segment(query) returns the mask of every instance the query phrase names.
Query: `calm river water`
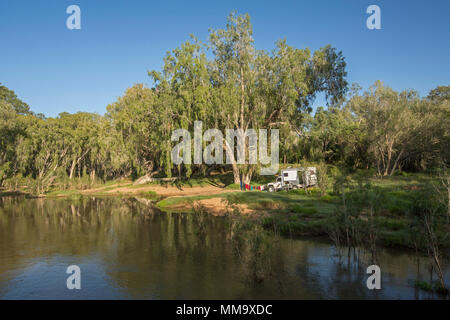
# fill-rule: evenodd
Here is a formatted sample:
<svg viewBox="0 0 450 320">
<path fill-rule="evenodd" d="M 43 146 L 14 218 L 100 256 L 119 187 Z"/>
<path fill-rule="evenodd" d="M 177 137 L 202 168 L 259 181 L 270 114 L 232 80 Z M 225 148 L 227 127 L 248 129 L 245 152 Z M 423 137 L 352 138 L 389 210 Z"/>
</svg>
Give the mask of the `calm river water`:
<svg viewBox="0 0 450 320">
<path fill-rule="evenodd" d="M 408 252 L 383 250 L 380 254 L 378 263 L 382 271 L 381 290 L 368 290 L 366 284 L 367 276 L 364 264 L 347 263 L 347 259 L 339 259 L 332 245 L 324 240 L 310 239 L 272 239 L 277 245 L 270 258 L 278 268 L 258 283 L 251 283 L 246 275 L 245 268 L 227 234 L 227 223 L 223 217 L 206 216 L 204 236 L 199 238 L 193 214 L 173 213 L 163 213 L 133 198 L 97 198 L 87 197 L 80 200 L 58 199 L 28 199 L 17 197 L 0 197 L 0 299 L 416 299 L 443 298 L 415 289 L 413 283 L 418 276 L 425 281 L 430 278 L 426 263 L 422 262 L 418 271 L 416 259 Z M 65 283 L 69 276 L 66 272 L 68 265 L 78 265 L 81 270 L 81 290 L 69 290 Z M 450 284 L 450 267 L 446 265 L 446 281 Z"/>
</svg>

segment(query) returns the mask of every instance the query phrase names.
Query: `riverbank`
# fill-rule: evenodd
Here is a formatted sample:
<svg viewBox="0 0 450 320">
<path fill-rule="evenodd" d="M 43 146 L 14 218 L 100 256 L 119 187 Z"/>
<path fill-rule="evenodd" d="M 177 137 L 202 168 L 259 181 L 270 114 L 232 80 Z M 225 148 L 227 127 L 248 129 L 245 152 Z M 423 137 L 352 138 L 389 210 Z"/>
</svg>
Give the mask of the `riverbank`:
<svg viewBox="0 0 450 320">
<path fill-rule="evenodd" d="M 275 228 L 282 234 L 288 236 L 328 236 L 330 218 L 339 208 L 342 200 L 331 189 L 322 194 L 318 188 L 312 188 L 307 193 L 303 190 L 284 191 L 273 193 L 258 191 L 240 191 L 238 186 L 230 183 L 230 176 L 223 175 L 213 177 L 161 183 L 154 182 L 135 186 L 131 180 L 113 181 L 85 189 L 63 190 L 52 190 L 41 197 L 63 197 L 76 198 L 86 196 L 119 196 L 143 198 L 150 200 L 151 204 L 166 212 L 189 212 L 199 209 L 213 215 L 223 215 L 233 212 L 237 212 L 257 218 L 267 228 Z M 413 248 L 414 244 L 412 239 L 411 222 L 409 212 L 413 202 L 415 193 L 426 180 L 427 176 L 412 175 L 391 177 L 380 179 L 370 179 L 370 183 L 377 187 L 379 191 L 383 196 L 383 202 L 380 206 L 375 222 L 377 227 L 379 243 L 384 246 Z M 19 195 L 23 192 L 2 192 L 0 195 Z"/>
<path fill-rule="evenodd" d="M 164 183 L 150 183 L 138 185 L 133 184 L 132 180 L 113 181 L 103 184 L 96 185 L 92 187 L 80 189 L 78 188 L 64 190 L 54 189 L 37 197 L 74 197 L 86 195 L 87 196 L 141 196 L 158 200 L 170 197 L 184 197 L 204 195 L 212 195 L 227 192 L 233 192 L 233 188 L 228 188 L 223 184 L 216 183 L 203 179 L 199 180 L 185 181 L 181 183 L 176 182 Z M 0 196 L 14 193 L 4 191 Z M 21 192 L 17 191 L 16 194 L 26 194 L 26 192 Z"/>
<path fill-rule="evenodd" d="M 74 292 L 66 289 L 66 268 L 70 265 L 79 265 L 86 278 L 75 298 L 86 299 L 152 299 L 156 298 L 167 299 L 185 298 L 200 299 L 389 299 L 445 299 L 445 296 L 414 288 L 414 281 L 429 279 L 428 260 L 422 258 L 418 269 L 415 253 L 404 250 L 380 248 L 377 261 L 382 273 L 382 290 L 366 290 L 366 267 L 371 264 L 369 255 L 361 253 L 358 261 L 337 258 L 334 246 L 328 240 L 312 237 L 294 238 L 278 237 L 273 232 L 255 233 L 253 227 L 243 228 L 239 225 L 239 234 L 230 239 L 230 227 L 227 219 L 204 215 L 171 213 L 163 214 L 153 206 L 138 202 L 132 197 L 99 197 L 88 196 L 75 200 L 59 197 L 27 200 L 23 197 L 5 197 L 0 200 L 0 253 L 3 258 L 0 267 L 0 299 L 73 299 Z M 446 283 L 450 283 L 450 270 L 447 261 L 444 265 Z M 262 282 L 251 282 L 251 272 L 257 272 Z M 251 246 L 255 237 L 263 240 L 263 246 Z"/>
<path fill-rule="evenodd" d="M 320 196 L 319 191 L 312 189 L 307 195 L 304 190 L 273 193 L 252 191 L 223 193 L 212 195 L 205 195 L 185 197 L 169 197 L 155 203 L 157 207 L 167 212 L 190 211 L 197 208 L 215 215 L 224 215 L 235 210 L 243 214 L 259 218 L 265 228 L 271 229 L 275 228 L 282 234 L 286 236 L 328 236 L 329 217 L 339 207 L 339 198 L 328 195 Z M 380 245 L 391 247 L 413 247 L 408 226 L 408 218 L 394 215 L 399 208 L 394 206 L 399 203 L 392 203 L 391 211 L 386 211 L 377 219 L 379 230 Z"/>
</svg>

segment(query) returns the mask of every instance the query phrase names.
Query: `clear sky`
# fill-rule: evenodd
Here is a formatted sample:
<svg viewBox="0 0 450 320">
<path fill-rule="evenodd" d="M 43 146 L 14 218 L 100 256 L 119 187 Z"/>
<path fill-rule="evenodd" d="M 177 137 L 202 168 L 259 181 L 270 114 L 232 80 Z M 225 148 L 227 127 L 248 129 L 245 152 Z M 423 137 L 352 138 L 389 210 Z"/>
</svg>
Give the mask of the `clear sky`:
<svg viewBox="0 0 450 320">
<path fill-rule="evenodd" d="M 146 71 L 161 68 L 164 54 L 189 39 L 189 34 L 193 33 L 202 40 L 207 40 L 208 28 L 224 28 L 229 12 L 249 13 L 252 19 L 256 48 L 271 50 L 278 39 L 285 38 L 290 45 L 300 48 L 308 47 L 313 50 L 329 44 L 343 51 L 348 67 L 348 82 L 358 82 L 365 89 L 379 79 L 397 90 L 412 88 L 425 95 L 437 85 L 450 85 L 450 0 L 417 1 L 413 0 L 338 0 L 252 1 L 240 0 L 214 1 L 98 0 L 0 0 L 0 82 L 16 92 L 21 99 L 28 103 L 33 111 L 55 116 L 61 112 L 91 111 L 103 114 L 107 105 L 117 99 L 127 87 L 139 82 L 152 85 Z M 81 30 L 68 30 L 66 26 L 66 8 L 73 3 L 81 7 Z M 374 3 L 381 8 L 381 30 L 369 30 L 366 26 L 366 8 Z"/>
</svg>

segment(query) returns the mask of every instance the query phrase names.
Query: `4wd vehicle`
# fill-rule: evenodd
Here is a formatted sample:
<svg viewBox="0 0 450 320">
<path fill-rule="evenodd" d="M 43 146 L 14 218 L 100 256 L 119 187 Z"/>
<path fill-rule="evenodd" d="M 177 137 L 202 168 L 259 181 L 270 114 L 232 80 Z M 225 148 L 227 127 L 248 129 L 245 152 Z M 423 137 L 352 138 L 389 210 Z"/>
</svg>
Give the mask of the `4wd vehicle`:
<svg viewBox="0 0 450 320">
<path fill-rule="evenodd" d="M 263 187 L 270 192 L 278 191 L 283 190 L 288 190 L 301 188 L 305 188 L 316 185 L 317 181 L 316 168 L 314 167 L 309 167 L 305 168 L 290 168 L 282 170 L 280 176 L 278 176 L 275 182 L 269 183 Z"/>
</svg>

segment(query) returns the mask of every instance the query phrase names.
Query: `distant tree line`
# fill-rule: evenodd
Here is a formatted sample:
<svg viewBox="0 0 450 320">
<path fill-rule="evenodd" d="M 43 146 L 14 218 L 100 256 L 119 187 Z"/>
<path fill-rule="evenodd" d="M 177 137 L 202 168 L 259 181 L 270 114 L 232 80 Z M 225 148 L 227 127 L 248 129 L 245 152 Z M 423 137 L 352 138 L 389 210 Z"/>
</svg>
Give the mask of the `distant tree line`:
<svg viewBox="0 0 450 320">
<path fill-rule="evenodd" d="M 400 170 L 427 170 L 443 162 L 448 164 L 449 154 L 450 86 L 436 87 L 425 99 L 413 90 L 397 92 L 378 81 L 363 94 L 355 84 L 349 90 L 346 78 L 346 64 L 342 53 L 328 45 L 312 53 L 309 49 L 298 49 L 290 46 L 282 39 L 271 53 L 255 49 L 249 15 L 230 14 L 226 29 L 211 30 L 206 45 L 194 37 L 165 55 L 163 70 L 148 72 L 155 85 L 151 89 L 139 83 L 126 90 L 124 95 L 107 107 L 106 115 L 83 112 L 73 114 L 61 113 L 55 118 L 46 118 L 41 114 L 36 114 L 8 88 L 0 85 L 0 185 L 18 183 L 16 179 L 35 182 L 38 193 L 44 191 L 51 185 L 83 178 L 93 181 L 158 174 L 168 176 L 190 177 L 194 174 L 207 174 L 215 165 L 173 165 L 170 153 L 174 144 L 170 139 L 173 130 L 183 128 L 193 132 L 194 121 L 201 120 L 205 128 L 254 130 L 276 128 L 280 130 L 280 160 L 287 163 L 320 162 L 354 168 L 374 169 L 380 176 L 391 175 Z M 235 183 L 242 175 L 247 183 L 257 174 L 257 165 L 234 163 L 229 166 L 233 171 Z M 311 106 L 317 94 L 323 92 L 329 106 L 318 108 L 314 114 Z M 234 159 L 234 152 L 221 140 L 225 152 Z"/>
</svg>

